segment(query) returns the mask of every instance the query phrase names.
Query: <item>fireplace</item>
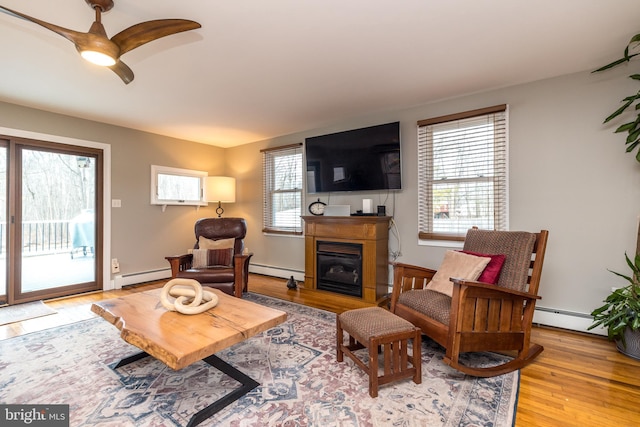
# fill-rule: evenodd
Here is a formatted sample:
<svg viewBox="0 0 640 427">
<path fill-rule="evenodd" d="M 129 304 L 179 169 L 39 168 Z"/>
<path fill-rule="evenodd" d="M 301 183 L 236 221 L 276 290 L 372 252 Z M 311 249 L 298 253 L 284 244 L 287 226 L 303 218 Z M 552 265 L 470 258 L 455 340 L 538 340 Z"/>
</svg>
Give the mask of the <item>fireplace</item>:
<svg viewBox="0 0 640 427">
<path fill-rule="evenodd" d="M 362 297 L 362 244 L 356 243 L 331 242 L 318 240 L 316 251 L 317 279 L 317 289 L 329 291 L 351 296 Z"/>
<path fill-rule="evenodd" d="M 338 304 L 346 310 L 374 305 L 383 306 L 387 305 L 389 288 L 388 237 L 390 217 L 382 216 L 354 216 L 342 217 L 309 215 L 303 217 L 305 224 L 305 276 L 304 289 L 312 295 L 317 291 L 322 294 L 316 296 L 334 304 Z"/>
</svg>

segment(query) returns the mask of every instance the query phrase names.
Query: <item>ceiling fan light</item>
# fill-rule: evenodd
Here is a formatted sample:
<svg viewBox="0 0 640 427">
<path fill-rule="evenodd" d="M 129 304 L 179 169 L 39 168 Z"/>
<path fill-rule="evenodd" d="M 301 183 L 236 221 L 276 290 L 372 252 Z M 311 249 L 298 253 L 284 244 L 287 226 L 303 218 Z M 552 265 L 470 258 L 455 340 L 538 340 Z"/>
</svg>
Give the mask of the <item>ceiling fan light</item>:
<svg viewBox="0 0 640 427">
<path fill-rule="evenodd" d="M 116 60 L 112 57 L 104 53 L 92 50 L 85 50 L 80 52 L 82 57 L 86 60 L 94 64 L 101 66 L 111 66 L 115 64 Z"/>
</svg>

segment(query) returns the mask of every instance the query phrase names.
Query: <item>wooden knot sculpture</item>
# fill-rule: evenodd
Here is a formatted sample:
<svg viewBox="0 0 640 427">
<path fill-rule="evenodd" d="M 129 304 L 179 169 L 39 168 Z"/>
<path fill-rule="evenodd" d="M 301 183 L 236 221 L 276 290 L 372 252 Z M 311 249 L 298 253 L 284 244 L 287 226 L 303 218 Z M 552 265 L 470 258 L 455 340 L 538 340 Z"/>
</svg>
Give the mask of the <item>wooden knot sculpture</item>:
<svg viewBox="0 0 640 427">
<path fill-rule="evenodd" d="M 218 296 L 212 292 L 208 291 L 203 291 L 201 284 L 197 281 L 193 279 L 187 279 L 177 278 L 171 280 L 164 285 L 160 297 L 161 303 L 163 307 L 170 311 L 176 311 L 180 313 L 189 315 L 202 313 L 216 306 L 219 300 Z M 170 301 L 169 297 L 175 297 L 175 300 Z"/>
</svg>

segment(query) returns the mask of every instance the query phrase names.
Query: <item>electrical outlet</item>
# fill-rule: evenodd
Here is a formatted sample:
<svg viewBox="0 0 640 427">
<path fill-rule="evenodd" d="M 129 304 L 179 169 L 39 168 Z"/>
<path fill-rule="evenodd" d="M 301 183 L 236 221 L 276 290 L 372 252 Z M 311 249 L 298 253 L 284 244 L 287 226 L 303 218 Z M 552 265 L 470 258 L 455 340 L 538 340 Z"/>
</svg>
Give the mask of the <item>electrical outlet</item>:
<svg viewBox="0 0 640 427">
<path fill-rule="evenodd" d="M 119 263 L 117 258 L 113 258 L 111 261 L 111 271 L 113 274 L 121 272 L 120 271 Z"/>
</svg>

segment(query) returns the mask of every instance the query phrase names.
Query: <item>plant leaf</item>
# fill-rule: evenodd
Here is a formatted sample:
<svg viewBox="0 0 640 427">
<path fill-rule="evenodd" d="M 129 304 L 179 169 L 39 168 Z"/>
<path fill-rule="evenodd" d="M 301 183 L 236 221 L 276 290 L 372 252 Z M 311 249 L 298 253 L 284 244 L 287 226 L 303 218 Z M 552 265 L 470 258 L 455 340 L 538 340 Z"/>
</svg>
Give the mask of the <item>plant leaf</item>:
<svg viewBox="0 0 640 427">
<path fill-rule="evenodd" d="M 622 58 L 610 63 L 591 72 L 593 73 L 600 72 L 614 67 L 625 62 L 628 62 L 630 58 Z"/>
<path fill-rule="evenodd" d="M 627 144 L 637 140 L 640 135 L 640 129 L 636 129 L 635 131 L 631 132 L 630 133 L 627 138 L 626 142 Z"/>
<path fill-rule="evenodd" d="M 632 279 L 628 276 L 624 275 L 624 274 L 609 270 L 612 273 L 620 277 L 621 277 L 630 282 L 632 282 Z"/>
<path fill-rule="evenodd" d="M 626 148 L 626 152 L 628 153 L 632 151 L 640 144 L 640 140 L 637 140 L 631 144 Z"/>
<path fill-rule="evenodd" d="M 604 123 L 608 122 L 622 113 L 628 107 L 632 104 L 633 100 L 628 100 L 627 102 L 617 110 L 605 119 Z"/>
<path fill-rule="evenodd" d="M 627 132 L 628 131 L 635 129 L 638 125 L 639 124 L 637 120 L 633 122 L 626 123 L 618 127 L 615 131 L 615 133 Z M 640 106 L 640 104 L 637 105 Z"/>
</svg>

